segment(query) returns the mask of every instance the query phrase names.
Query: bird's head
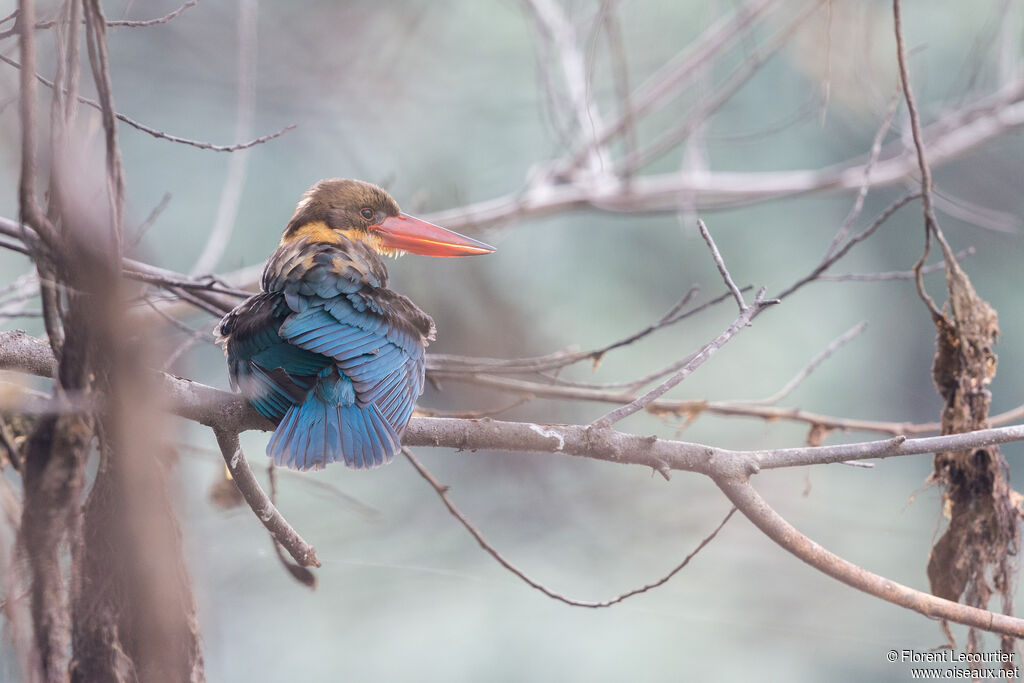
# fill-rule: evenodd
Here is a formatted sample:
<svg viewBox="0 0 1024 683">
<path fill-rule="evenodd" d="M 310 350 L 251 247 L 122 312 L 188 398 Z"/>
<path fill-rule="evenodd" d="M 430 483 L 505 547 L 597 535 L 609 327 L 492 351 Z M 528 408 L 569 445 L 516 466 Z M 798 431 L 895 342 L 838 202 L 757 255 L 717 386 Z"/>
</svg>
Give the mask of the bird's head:
<svg viewBox="0 0 1024 683">
<path fill-rule="evenodd" d="M 364 242 L 380 255 L 396 255 L 406 252 L 430 256 L 461 256 L 491 253 L 496 249 L 486 244 L 403 213 L 393 198 L 384 189 L 372 184 L 352 179 L 325 179 L 319 181 L 304 193 L 282 237 L 282 243 L 307 236 L 322 241 L 337 241 L 341 239 Z"/>
</svg>

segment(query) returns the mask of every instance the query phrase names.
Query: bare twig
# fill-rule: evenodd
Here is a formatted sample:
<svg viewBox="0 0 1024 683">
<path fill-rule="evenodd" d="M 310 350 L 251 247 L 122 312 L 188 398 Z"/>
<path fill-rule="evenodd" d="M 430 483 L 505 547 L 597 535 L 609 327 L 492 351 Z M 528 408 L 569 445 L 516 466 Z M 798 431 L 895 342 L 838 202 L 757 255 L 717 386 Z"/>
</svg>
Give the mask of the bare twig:
<svg viewBox="0 0 1024 683">
<path fill-rule="evenodd" d="M 315 590 L 317 583 L 317 576 L 309 569 L 294 563 L 285 556 L 285 548 L 271 535 L 271 542 L 278 560 L 290 575 L 303 585 Z M 267 467 L 267 472 L 270 489 L 270 500 L 276 507 L 277 503 L 277 469 L 272 460 Z"/>
<path fill-rule="evenodd" d="M 649 164 L 674 148 L 730 99 L 758 72 L 771 56 L 787 45 L 794 34 L 820 7 L 825 0 L 814 0 L 808 2 L 802 10 L 784 27 L 762 46 L 747 58 L 745 62 L 735 70 L 715 92 L 701 101 L 699 107 L 679 125 L 662 133 L 646 147 L 626 157 L 617 164 L 616 170 L 622 173 L 632 172 Z"/>
<path fill-rule="evenodd" d="M 249 154 L 247 150 L 241 150 L 230 158 L 226 178 L 222 189 L 215 220 L 204 247 L 191 270 L 193 276 L 213 272 L 228 246 L 236 221 L 248 168 Z M 235 140 L 241 142 L 251 137 L 254 126 L 255 102 L 255 80 L 254 76 L 257 48 L 258 5 L 256 0 L 240 0 L 237 36 L 238 41 L 237 64 L 238 86 L 236 105 Z"/>
<path fill-rule="evenodd" d="M 124 114 L 115 112 L 114 117 L 130 126 L 159 139 L 207 150 L 219 152 L 235 152 L 268 142 L 279 137 L 296 128 L 296 124 L 290 124 L 275 132 L 246 142 L 230 145 L 220 145 L 173 135 L 142 123 Z M 80 95 L 75 98 L 79 102 L 102 112 L 102 106 L 96 101 Z M 22 69 L 22 64 L 0 53 L 0 61 L 4 62 L 13 67 L 31 73 L 35 72 Z M 55 87 L 53 82 L 36 73 L 33 77 L 41 83 L 50 88 Z"/>
<path fill-rule="evenodd" d="M 107 27 L 129 27 L 133 28 L 148 27 L 167 23 L 179 16 L 188 9 L 197 5 L 200 0 L 187 0 L 184 4 L 164 16 L 148 20 L 116 20 L 107 22 Z"/>
<path fill-rule="evenodd" d="M 727 299 L 731 294 L 727 293 L 684 312 L 679 312 L 696 295 L 697 287 L 692 288 L 664 315 L 656 322 L 635 333 L 602 347 L 586 351 L 574 351 L 570 349 L 532 358 L 502 359 L 456 356 L 444 354 L 428 354 L 426 363 L 427 371 L 439 375 L 448 376 L 453 373 L 466 373 L 491 372 L 510 373 L 537 372 L 561 368 L 585 360 L 599 361 L 609 352 L 636 342 L 656 331 L 675 324 Z M 557 384 L 564 386 L 591 386 L 636 388 L 678 369 L 674 364 L 646 377 L 625 382 L 602 385 L 574 383 L 558 379 Z"/>
<path fill-rule="evenodd" d="M 4 238 L 0 238 L 0 248 L 1 248 L 13 251 L 26 255 L 31 255 L 32 253 L 29 248 L 18 242 Z"/>
<path fill-rule="evenodd" d="M 492 417 L 509 411 L 530 401 L 532 397 L 528 396 L 523 396 L 505 405 L 500 406 L 496 408 L 475 410 L 448 411 L 444 410 L 430 409 L 419 406 L 415 408 L 414 415 L 424 417 L 438 417 L 472 419 L 478 419 Z"/>
<path fill-rule="evenodd" d="M 87 46 L 94 79 L 98 93 L 106 142 L 106 174 L 112 238 L 111 253 L 120 255 L 123 251 L 123 218 L 125 183 L 120 150 L 118 144 L 112 86 L 109 68 L 109 59 L 107 47 L 105 18 L 99 0 L 83 0 L 85 13 Z"/>
<path fill-rule="evenodd" d="M 863 180 L 854 204 L 826 251 L 825 258 L 830 257 L 846 237 L 850 228 L 859 216 L 863 209 L 864 203 L 871 186 L 871 174 L 882 150 L 882 143 L 892 124 L 899 100 L 898 94 L 893 97 L 873 140 L 870 150 L 869 158 L 863 169 Z"/>
<path fill-rule="evenodd" d="M 714 481 L 739 510 L 764 533 L 779 545 L 816 569 L 852 587 L 891 603 L 913 610 L 931 618 L 941 618 L 988 631 L 1018 637 L 1024 637 L 1024 620 L 968 606 L 919 591 L 868 571 L 830 552 L 798 531 L 765 502 L 747 481 L 718 477 Z"/>
<path fill-rule="evenodd" d="M 716 266 L 728 289 L 735 300 L 741 313 L 745 311 L 748 307 L 743 297 L 739 287 L 734 282 L 715 243 L 703 221 L 698 219 L 697 223 L 702 237 L 706 243 L 711 253 Z"/>
<path fill-rule="evenodd" d="M 239 442 L 238 433 L 219 428 L 213 428 L 225 462 L 232 476 L 234 482 L 256 516 L 270 533 L 274 540 L 282 545 L 301 567 L 322 566 L 314 548 L 306 542 L 284 518 L 267 496 L 253 474 L 243 453 Z"/>
<path fill-rule="evenodd" d="M 135 235 L 131 242 L 130 246 L 135 247 L 140 243 L 148 230 L 152 227 L 168 205 L 171 198 L 170 193 L 165 193 L 158 204 L 153 208 L 147 216 L 137 227 L 135 231 Z"/>
<path fill-rule="evenodd" d="M 648 406 L 655 400 L 677 385 L 710 358 L 710 356 L 750 323 L 763 309 L 779 300 L 764 300 L 764 287 L 757 292 L 753 304 L 746 307 L 728 328 L 712 341 L 707 343 L 697 352 L 690 359 L 680 370 L 657 386 L 629 403 L 608 413 L 591 423 L 590 428 L 601 430 L 609 427 L 616 422 Z"/>
<path fill-rule="evenodd" d="M 903 35 L 900 0 L 893 0 L 894 28 L 896 39 L 900 79 L 911 123 L 911 128 L 920 174 L 921 195 L 925 227 L 925 246 L 920 258 L 913 268 L 915 275 L 915 282 L 919 296 L 937 320 L 944 316 L 924 287 L 922 269 L 927 259 L 932 235 L 942 244 L 946 262 L 951 268 L 952 252 L 941 233 L 932 204 L 932 179 L 930 166 L 927 161 L 919 116 L 910 83 Z"/>
<path fill-rule="evenodd" d="M 829 358 L 837 351 L 853 339 L 863 333 L 867 327 L 867 322 L 861 322 L 834 340 L 823 350 L 812 358 L 810 362 L 777 392 L 763 399 L 750 402 L 753 403 L 771 405 L 786 397 L 801 383 L 822 363 Z"/>
<path fill-rule="evenodd" d="M 807 275 L 798 280 L 778 295 L 778 299 L 784 299 L 808 283 L 816 280 L 831 266 L 846 255 L 852 247 L 868 238 L 875 232 L 898 210 L 920 196 L 918 193 L 903 196 L 888 207 L 866 228 L 852 237 L 838 250 L 830 249 L 830 253 Z"/>
<path fill-rule="evenodd" d="M 892 271 L 872 273 L 852 273 L 831 275 L 823 274 L 818 277 L 818 281 L 839 282 L 851 281 L 866 282 L 871 282 L 915 279 L 917 273 L 911 269 L 907 271 Z M 921 274 L 928 274 L 945 270 L 946 266 L 944 259 L 919 269 Z M 958 262 L 975 253 L 973 246 L 955 253 Z"/>
<path fill-rule="evenodd" d="M 739 316 L 726 330 L 691 356 L 676 373 L 643 395 L 595 420 L 589 427 L 595 429 L 606 429 L 616 422 L 646 407 L 665 393 L 677 385 L 710 358 L 712 354 L 720 348 L 741 330 L 750 325 L 754 318 L 770 305 L 778 303 L 779 299 L 765 300 L 763 287 L 756 293 L 753 304 L 749 305 L 745 303 L 741 292 L 733 280 L 706 226 L 699 221 L 699 226 L 717 267 L 722 277 L 737 303 L 739 310 Z"/>
<path fill-rule="evenodd" d="M 124 273 L 127 277 L 159 286 L 172 291 L 189 290 L 203 296 L 212 315 L 220 316 L 235 305 L 231 299 L 219 299 L 211 297 L 220 296 L 238 298 L 251 296 L 251 291 L 228 287 L 219 283 L 217 279 L 209 278 L 191 279 L 173 271 L 154 266 L 135 260 L 125 258 L 123 262 Z M 0 216 L 0 234 L 18 238 L 29 244 L 34 244 L 35 231 L 27 226 Z"/>
<path fill-rule="evenodd" d="M 832 430 L 870 432 L 897 435 L 917 435 L 935 433 L 941 428 L 938 422 L 920 423 L 862 419 L 827 415 L 797 408 L 770 406 L 761 404 L 701 399 L 676 401 L 661 399 L 649 403 L 645 410 L 657 415 L 686 415 L 695 417 L 705 413 L 726 417 L 751 417 L 771 421 L 795 421 Z M 436 373 L 444 379 L 462 381 L 506 392 L 534 397 L 591 401 L 620 405 L 638 398 L 634 393 L 540 383 L 502 376 L 480 374 L 474 375 Z M 1024 405 L 992 417 L 990 421 L 993 426 L 1008 424 L 1024 418 Z"/>
<path fill-rule="evenodd" d="M 499 564 L 528 585 L 549 597 L 570 606 L 589 608 L 606 608 L 663 585 L 688 565 L 690 561 L 714 539 L 736 511 L 735 506 L 730 510 L 712 532 L 699 543 L 697 547 L 669 572 L 655 581 L 625 592 L 615 597 L 601 601 L 580 600 L 568 597 L 553 590 L 533 579 L 499 552 L 461 512 L 452 501 L 449 495 L 449 487 L 438 481 L 413 454 L 409 448 L 403 447 L 402 452 L 415 469 L 434 489 L 448 510 L 473 537 L 485 552 L 492 556 Z"/>
<path fill-rule="evenodd" d="M 709 171 L 696 174 L 677 172 L 645 175 L 631 179 L 629 183 L 571 183 L 544 186 L 426 215 L 427 220 L 459 230 L 586 207 L 614 213 L 629 212 L 677 212 L 682 200 L 699 210 L 707 210 L 755 203 L 814 192 L 859 191 L 864 182 L 865 162 L 849 160 L 823 168 L 762 172 L 737 172 Z M 923 130 L 933 167 L 950 161 L 1008 131 L 1024 126 L 1024 102 L 1018 101 L 1020 87 L 1013 87 L 984 105 L 953 112 Z M 890 154 L 886 146 L 870 175 L 870 188 L 900 184 L 920 173 L 916 154 L 897 145 Z"/>
<path fill-rule="evenodd" d="M 183 5 L 164 16 L 148 20 L 114 20 L 105 22 L 107 27 L 118 27 L 143 28 L 168 23 L 188 9 L 197 5 L 200 0 L 187 0 Z M 53 28 L 59 22 L 52 21 L 40 21 L 35 23 L 35 29 L 42 30 Z M 0 21 L 0 25 L 20 15 L 17 10 Z M 9 31 L 0 32 L 0 40 L 14 34 L 13 29 Z"/>
<path fill-rule="evenodd" d="M 596 141 L 595 131 L 602 126 L 601 118 L 591 97 L 583 55 L 579 47 L 575 29 L 556 0 L 523 0 L 529 10 L 539 31 L 553 46 L 558 56 L 566 89 L 576 128 L 584 143 L 588 169 L 592 173 L 601 173 L 607 166 L 601 144 Z"/>
<path fill-rule="evenodd" d="M 778 0 L 750 0 L 730 15 L 725 16 L 701 33 L 700 39 L 689 46 L 676 57 L 665 64 L 634 91 L 628 100 L 629 108 L 614 121 L 598 131 L 591 140 L 582 141 L 579 149 L 566 163 L 555 165 L 559 173 L 567 173 L 578 166 L 586 159 L 590 145 L 604 145 L 614 137 L 628 131 L 635 121 L 670 100 L 701 66 L 708 63 L 730 46 L 763 14 L 773 5 L 778 4 Z"/>
</svg>

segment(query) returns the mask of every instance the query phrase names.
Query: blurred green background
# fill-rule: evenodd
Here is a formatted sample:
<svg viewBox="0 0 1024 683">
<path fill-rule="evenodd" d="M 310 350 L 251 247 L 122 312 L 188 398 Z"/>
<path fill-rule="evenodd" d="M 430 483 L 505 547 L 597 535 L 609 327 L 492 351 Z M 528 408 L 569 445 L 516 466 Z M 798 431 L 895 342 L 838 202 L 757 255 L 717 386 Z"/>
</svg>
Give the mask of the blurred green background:
<svg viewBox="0 0 1024 683">
<path fill-rule="evenodd" d="M 683 572 L 666 585 L 607 610 L 574 609 L 541 596 L 497 565 L 449 515 L 428 485 L 401 458 L 384 470 L 280 475 L 280 508 L 320 553 L 319 588 L 310 592 L 284 573 L 265 533 L 247 508 L 224 512 L 210 503 L 207 491 L 224 469 L 210 431 L 179 420 L 178 500 L 187 554 L 197 594 L 209 681 L 447 681 L 908 680 L 910 667 L 885 661 L 889 649 L 927 649 L 944 643 L 938 623 L 859 593 L 812 570 L 766 539 L 739 515 Z M 384 183 L 409 212 L 428 213 L 517 191 L 534 165 L 566 151 L 553 124 L 541 73 L 561 84 L 557 63 L 537 58 L 537 34 L 517 2 L 311 1 L 258 4 L 255 134 L 297 123 L 295 131 L 251 150 L 236 227 L 218 273 L 264 261 L 302 192 L 320 177 L 349 176 Z M 694 283 L 706 299 L 722 292 L 721 280 L 689 215 L 611 215 L 588 210 L 522 220 L 471 233 L 499 247 L 487 258 L 448 260 L 408 257 L 389 263 L 393 287 L 411 297 L 438 322 L 435 352 L 511 358 L 610 343 L 656 320 Z M 538 581 L 573 597 L 601 600 L 660 577 L 684 557 L 730 508 L 709 480 L 679 472 L 668 482 L 641 468 L 547 455 L 419 450 L 418 454 L 495 546 Z M 851 418 L 937 421 L 941 404 L 929 378 L 935 331 L 910 282 L 813 284 L 765 315 L 669 395 L 678 398 L 753 399 L 771 395 L 836 336 L 865 319 L 869 330 L 814 373 L 782 404 Z M 711 171 L 777 171 L 818 168 L 865 155 L 897 83 L 890 2 L 833 2 L 831 23 L 822 11 L 711 120 L 698 141 Z M 823 546 L 877 573 L 925 590 L 929 546 L 942 526 L 939 491 L 923 487 L 932 462 L 925 456 L 885 460 L 869 470 L 837 465 L 763 473 L 753 483 L 779 512 Z M 204 1 L 169 24 L 148 29 L 110 29 L 112 71 L 117 109 L 162 131 L 227 144 L 235 134 L 238 3 Z M 905 21 L 914 82 L 926 121 L 993 90 L 1007 61 L 1018 68 L 1020 27 L 1018 2 L 907 2 Z M 187 273 L 200 252 L 215 216 L 230 156 L 160 141 L 121 125 L 131 221 L 138 224 L 167 192 L 172 200 L 137 249 L 139 258 Z M 852 193 L 800 197 L 703 214 L 736 280 L 777 292 L 814 267 L 853 203 Z M 1000 312 L 1002 331 L 993 413 L 1024 403 L 1024 312 L 1020 303 L 1024 241 L 1016 228 L 994 232 L 944 214 L 939 219 L 955 249 L 976 249 L 964 263 L 980 294 Z M 631 84 L 640 83 L 736 2 L 618 1 Z M 948 195 L 1016 217 L 1024 206 L 1021 135 L 1012 132 L 935 170 L 936 185 Z M 681 357 L 720 332 L 735 315 L 726 304 L 606 357 L 597 371 L 581 366 L 565 376 L 600 383 L 635 378 Z M 639 414 L 620 424 L 622 430 L 743 449 L 801 445 L 806 426 L 705 416 L 690 426 Z M 913 203 L 834 269 L 838 273 L 908 270 L 922 251 L 920 206 Z M 570 0 L 563 5 L 586 42 L 593 96 L 607 119 L 618 110 L 605 37 L 592 31 L 599 2 Z M 682 97 L 638 128 L 641 142 L 684 117 L 722 81 L 753 45 L 742 43 Z M 17 106 L 3 106 L 0 215 L 17 216 Z M 608 405 L 536 400 L 501 415 L 503 419 L 561 422 L 593 421 Z M 427 391 L 420 405 L 443 410 L 498 408 L 510 398 L 448 381 Z M 174 372 L 221 388 L 228 385 L 221 350 L 207 344 L 179 359 Z M 176 2 L 104 2 L 109 18 L 160 16 Z M 857 226 L 865 225 L 906 188 L 872 190 Z M 0 251 L 0 287 L 28 270 L 26 259 Z M 763 42 L 798 5 L 784 2 L 747 42 Z M 251 462 L 262 471 L 267 433 L 242 435 Z M 1004 446 L 1013 482 L 1022 481 L 1024 445 Z M 0 64 L 0 98 L 16 97 L 16 72 Z M 10 652 L 0 648 L 0 681 L 18 680 Z M 663 172 L 680 167 L 681 149 L 646 170 Z M 943 301 L 942 275 L 931 275 L 928 290 Z M 880 437 L 840 432 L 827 443 Z M 35 318 L 3 322 L 41 333 Z M 907 124 L 901 110 L 889 139 L 899 139 Z M 186 320 L 195 327 L 210 321 L 198 312 Z M 82 110 L 100 144 L 96 117 Z M 15 57 L 15 40 L 0 48 Z"/>
</svg>

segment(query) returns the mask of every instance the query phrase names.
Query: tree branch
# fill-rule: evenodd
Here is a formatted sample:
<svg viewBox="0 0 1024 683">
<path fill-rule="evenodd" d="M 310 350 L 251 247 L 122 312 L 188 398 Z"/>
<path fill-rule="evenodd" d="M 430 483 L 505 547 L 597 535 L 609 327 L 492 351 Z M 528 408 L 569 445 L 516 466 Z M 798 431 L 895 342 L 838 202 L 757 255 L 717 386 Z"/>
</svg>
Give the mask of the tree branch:
<svg viewBox="0 0 1024 683">
<path fill-rule="evenodd" d="M 273 538 L 284 547 L 300 566 L 305 567 L 312 566 L 317 567 L 321 566 L 314 547 L 307 543 L 284 518 L 271 501 L 255 478 L 241 449 L 237 432 L 215 427 L 214 432 L 225 462 L 237 487 L 256 516 L 270 533 Z"/>
<path fill-rule="evenodd" d="M 719 272 L 736 301 L 741 313 L 728 328 L 690 357 L 688 361 L 673 375 L 645 394 L 595 420 L 589 427 L 600 430 L 607 428 L 616 422 L 644 408 L 681 382 L 704 363 L 719 349 L 741 330 L 749 325 L 758 314 L 779 300 L 765 300 L 763 286 L 757 293 L 751 306 L 746 304 L 740 291 L 734 282 L 712 238 L 703 223 L 698 222 L 702 235 L 707 243 Z"/>
<path fill-rule="evenodd" d="M 703 539 L 694 550 L 669 572 L 656 580 L 603 601 L 592 601 L 575 599 L 556 592 L 533 579 L 500 553 L 462 513 L 454 504 L 449 495 L 449 487 L 438 481 L 413 454 L 409 448 L 403 447 L 402 452 L 415 469 L 433 488 L 449 511 L 480 545 L 482 549 L 494 558 L 499 564 L 528 585 L 553 599 L 571 606 L 590 608 L 607 608 L 665 584 L 680 571 L 705 547 L 712 541 L 733 515 L 737 508 L 733 507 L 710 534 Z"/>
<path fill-rule="evenodd" d="M 996 444 L 1024 440 L 1024 424 L 918 439 L 898 438 L 853 444 L 754 451 L 735 451 L 707 445 L 623 433 L 610 429 L 594 430 L 585 425 L 552 425 L 496 421 L 488 419 L 412 418 L 403 437 L 404 445 L 455 448 L 463 451 L 494 450 L 564 454 L 623 464 L 641 465 L 663 473 L 673 470 L 695 472 L 713 478 L 735 505 L 774 540 L 824 572 L 856 588 L 929 616 L 937 616 L 1003 634 L 1024 635 L 1024 621 L 953 603 L 920 593 L 856 567 L 824 550 L 801 535 L 765 504 L 747 483 L 748 477 L 762 470 L 980 448 Z M 255 513 L 300 564 L 316 566 L 316 553 L 282 518 L 259 487 L 238 448 L 237 432 L 248 429 L 272 430 L 273 425 L 253 409 L 243 397 L 169 375 L 162 375 L 164 393 L 174 413 L 214 428 L 226 462 Z M 51 373 L 56 366 L 45 344 L 22 333 L 0 333 L 0 367 Z"/>
<path fill-rule="evenodd" d="M 432 213 L 423 218 L 452 229 L 461 230 L 531 217 L 540 217 L 571 209 L 590 208 L 614 213 L 631 212 L 676 212 L 681 201 L 704 211 L 773 200 L 815 192 L 860 191 L 868 163 L 850 160 L 823 168 L 762 172 L 703 171 L 699 173 L 673 172 L 633 177 L 630 182 L 566 183 L 532 188 L 493 199 Z M 1024 102 L 1018 101 L 1024 82 L 1019 81 L 982 105 L 953 112 L 924 129 L 922 133 L 928 147 L 932 167 L 949 162 L 1008 131 L 1024 126 Z M 916 152 L 896 146 L 873 165 L 868 187 L 875 188 L 901 184 L 919 173 Z"/>
<path fill-rule="evenodd" d="M 219 145 L 203 141 L 195 140 L 169 134 L 142 123 L 122 113 L 114 112 L 115 118 L 153 137 L 206 150 L 221 152 L 233 152 L 246 149 L 275 139 L 296 128 L 296 124 L 290 124 L 273 133 L 246 142 L 230 145 Z M 0 53 L 0 61 L 25 72 L 21 79 L 34 78 L 49 88 L 55 88 L 55 83 L 30 69 L 23 69 L 20 63 Z M 100 103 L 84 96 L 76 95 L 77 101 L 102 112 Z"/>
<path fill-rule="evenodd" d="M 933 619 L 945 619 L 987 631 L 1017 637 L 1024 637 L 1024 619 L 1017 618 L 968 606 L 919 591 L 868 571 L 828 551 L 798 531 L 765 502 L 748 482 L 726 477 L 714 477 L 715 483 L 738 509 L 766 535 L 782 547 L 814 568 L 852 587 L 896 605 L 913 610 Z"/>
</svg>

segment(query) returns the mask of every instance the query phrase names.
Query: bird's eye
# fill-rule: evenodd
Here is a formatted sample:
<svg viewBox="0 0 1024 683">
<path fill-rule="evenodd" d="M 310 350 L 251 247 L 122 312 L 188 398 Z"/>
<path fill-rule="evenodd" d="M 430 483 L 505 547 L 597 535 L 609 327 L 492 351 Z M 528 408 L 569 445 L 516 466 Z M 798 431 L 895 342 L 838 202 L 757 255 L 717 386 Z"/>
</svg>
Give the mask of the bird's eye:
<svg viewBox="0 0 1024 683">
<path fill-rule="evenodd" d="M 372 219 L 374 215 L 374 211 L 369 208 L 362 208 L 360 212 L 361 215 L 364 219 L 368 220 Z"/>
</svg>

